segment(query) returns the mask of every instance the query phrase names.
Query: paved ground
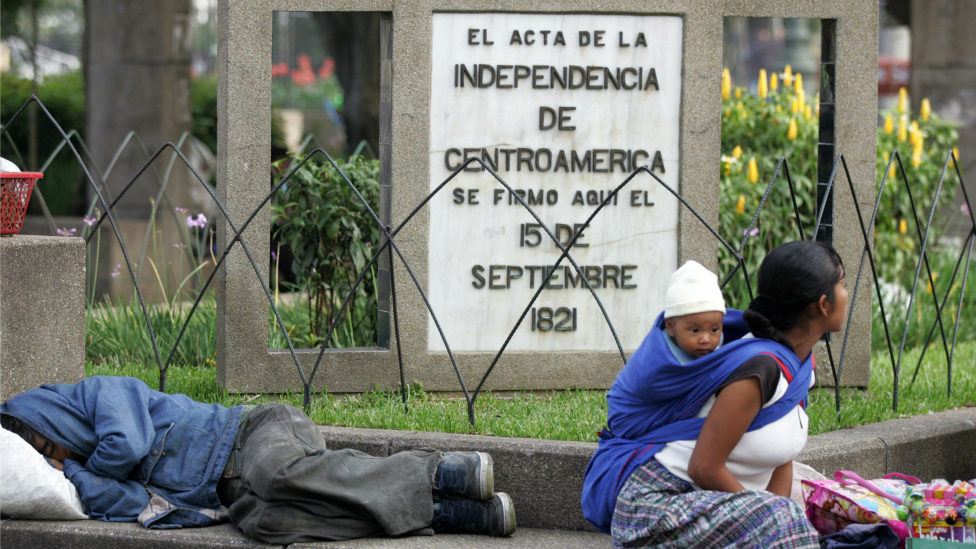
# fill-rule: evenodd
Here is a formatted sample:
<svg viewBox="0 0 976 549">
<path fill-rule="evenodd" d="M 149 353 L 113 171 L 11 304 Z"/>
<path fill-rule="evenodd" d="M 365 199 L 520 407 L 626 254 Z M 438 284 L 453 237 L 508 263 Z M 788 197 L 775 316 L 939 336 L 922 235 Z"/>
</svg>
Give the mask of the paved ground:
<svg viewBox="0 0 976 549">
<path fill-rule="evenodd" d="M 516 547 L 525 548 L 591 548 L 611 546 L 607 536 L 593 532 L 583 520 L 579 502 L 583 472 L 596 444 L 464 435 L 323 427 L 322 431 L 330 448 L 355 448 L 379 456 L 413 448 L 433 447 L 445 450 L 485 450 L 494 456 L 496 489 L 510 493 L 516 505 L 520 530 L 511 538 L 452 535 L 395 539 L 373 539 L 294 546 L 305 548 L 415 549 L 420 548 L 445 549 L 458 548 L 487 549 Z M 837 470 L 854 470 L 866 478 L 876 478 L 895 471 L 915 476 L 925 481 L 933 478 L 968 479 L 976 477 L 976 406 L 857 427 L 811 437 L 799 460 L 828 475 Z M 146 530 L 137 525 L 91 521 L 67 522 L 40 522 L 6 520 L 0 523 L 0 539 L 3 549 L 35 548 L 52 549 L 216 549 L 272 547 L 248 540 L 230 525 L 199 529 L 175 530 Z"/>
<path fill-rule="evenodd" d="M 278 547 L 250 541 L 230 525 L 198 529 L 172 530 L 147 530 L 134 523 L 107 523 L 96 521 L 54 522 L 8 520 L 3 522 L 0 542 L 4 548 L 85 549 L 252 549 Z M 430 537 L 415 537 L 394 539 L 378 538 L 336 542 L 291 545 L 290 549 L 503 549 L 509 548 L 536 549 L 575 548 L 582 549 L 605 549 L 610 547 L 609 537 L 600 533 L 573 531 L 521 528 L 510 538 L 493 538 L 482 536 L 443 534 Z"/>
</svg>

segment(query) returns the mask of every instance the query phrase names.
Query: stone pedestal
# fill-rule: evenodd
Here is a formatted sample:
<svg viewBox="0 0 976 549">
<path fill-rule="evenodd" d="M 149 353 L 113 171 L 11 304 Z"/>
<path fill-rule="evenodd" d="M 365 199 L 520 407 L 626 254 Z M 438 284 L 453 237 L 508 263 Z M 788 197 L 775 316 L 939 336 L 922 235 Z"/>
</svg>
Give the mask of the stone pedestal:
<svg viewBox="0 0 976 549">
<path fill-rule="evenodd" d="M 565 271 L 551 283 L 509 341 L 504 327 L 514 326 L 528 301 L 534 274 L 556 262 L 558 247 L 529 239 L 533 218 L 510 219 L 491 214 L 507 211 L 501 184 L 484 174 L 463 171 L 429 203 L 427 197 L 467 155 L 493 156 L 487 164 L 517 190 L 547 191 L 540 220 L 571 233 L 599 201 L 583 205 L 583 192 L 607 192 L 623 182 L 634 166 L 606 167 L 597 157 L 648 152 L 647 167 L 697 211 L 695 216 L 665 191 L 659 200 L 650 197 L 662 188 L 646 174 L 624 191 L 616 211 L 641 207 L 648 223 L 611 232 L 612 208 L 592 225 L 580 266 L 601 266 L 604 309 L 616 326 L 651 326 L 670 270 L 692 258 L 714 270 L 718 243 L 701 220 L 718 227 L 722 55 L 724 21 L 730 17 L 816 18 L 835 21 L 836 40 L 827 56 L 836 62 L 833 78 L 835 125 L 829 158 L 844 154 L 859 204 L 843 177 L 834 184 L 833 243 L 853 274 L 865 246 L 855 212 L 871 210 L 876 177 L 878 2 L 874 0 L 763 1 L 687 0 L 470 1 L 414 0 L 403 2 L 348 0 L 219 0 L 218 194 L 231 220 L 240 227 L 268 193 L 272 18 L 277 11 L 392 11 L 380 34 L 381 76 L 380 185 L 390 190 L 378 207 L 381 224 L 412 220 L 396 234 L 397 251 L 410 265 L 410 272 L 394 259 L 398 335 L 387 346 L 295 353 L 267 349 L 268 299 L 241 247 L 234 248 L 216 282 L 218 382 L 232 392 L 279 392 L 298 389 L 316 367 L 311 384 L 338 393 L 397 387 L 401 355 L 406 379 L 432 391 L 458 391 L 458 370 L 470 389 L 492 368 L 482 388 L 495 391 L 609 387 L 640 338 L 621 339 L 621 354 L 600 313 L 584 317 L 584 308 L 593 306 L 585 292 L 568 289 Z M 872 294 L 862 286 L 853 302 L 851 330 L 841 384 L 865 387 L 869 379 Z M 493 89 L 466 75 L 476 61 L 481 67 L 536 66 L 587 71 L 588 89 L 551 79 L 551 72 L 517 89 L 496 72 Z M 670 230 L 666 253 L 634 247 L 670 263 L 639 268 L 631 281 L 607 284 L 608 265 L 619 275 L 639 257 L 616 243 L 638 234 L 658 234 Z M 253 257 L 269 257 L 271 216 L 266 207 L 253 219 L 244 236 Z M 598 68 L 632 66 L 644 66 L 641 91 L 599 80 Z M 680 100 L 653 111 L 679 115 L 666 123 L 638 113 L 641 98 L 680 91 Z M 557 169 L 560 151 L 566 164 L 591 153 L 587 174 L 606 174 L 584 182 L 565 178 L 585 168 Z M 677 15 L 681 31 L 671 43 L 652 32 Z M 379 310 L 392 311 L 392 286 L 380 276 Z M 427 310 L 433 304 L 455 353 L 449 359 L 439 331 Z M 663 59 L 634 58 L 640 34 Z M 218 221 L 218 249 L 224 249 L 235 237 L 227 221 Z M 653 125 L 653 135 L 633 146 L 624 140 L 639 126 Z M 455 95 L 471 102 L 452 110 L 441 98 Z M 477 323 L 459 334 L 451 315 Z M 464 296 L 496 291 L 488 303 L 477 303 Z M 437 256 L 450 236 L 457 256 Z M 635 111 L 611 116 L 622 103 L 634 101 Z M 553 126 L 551 112 L 573 117 Z M 649 225 L 667 216 L 673 220 L 666 228 Z M 606 54 L 628 48 L 627 61 Z M 656 67 L 654 83 L 647 84 L 648 67 Z M 550 34 L 566 33 L 565 48 Z M 497 348 L 513 343 L 496 362 Z M 457 229 L 479 229 L 468 238 Z M 515 153 L 498 153 L 498 146 L 511 147 Z M 261 262 L 261 275 L 267 280 L 267 262 Z M 497 135 L 484 130 L 498 122 Z M 584 340 L 600 336 L 599 346 Z M 536 250 L 530 261 L 521 253 Z M 478 258 L 460 254 L 476 250 Z"/>
<path fill-rule="evenodd" d="M 0 383 L 0 401 L 44 383 L 74 383 L 84 378 L 85 334 L 85 244 L 81 238 L 52 237 L 24 235 L 0 238 Z"/>
</svg>

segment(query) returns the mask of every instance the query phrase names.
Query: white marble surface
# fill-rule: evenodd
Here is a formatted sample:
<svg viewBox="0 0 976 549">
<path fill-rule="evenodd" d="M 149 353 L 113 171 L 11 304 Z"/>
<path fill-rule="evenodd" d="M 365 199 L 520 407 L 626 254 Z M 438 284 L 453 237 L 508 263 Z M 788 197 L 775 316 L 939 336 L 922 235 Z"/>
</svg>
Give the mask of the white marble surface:
<svg viewBox="0 0 976 549">
<path fill-rule="evenodd" d="M 550 149 L 554 167 L 560 151 L 622 150 L 648 152 L 638 163 L 650 167 L 656 151 L 660 151 L 665 173 L 654 172 L 675 190 L 678 184 L 682 49 L 682 19 L 670 16 L 513 14 L 501 13 L 434 13 L 431 90 L 431 190 L 444 181 L 464 153 L 445 155 L 451 149 L 532 149 L 533 171 L 517 161 L 518 153 L 510 153 L 508 166 L 499 152 L 498 174 L 513 188 L 558 193 L 558 203 L 532 207 L 554 232 L 556 224 L 582 224 L 596 206 L 572 204 L 576 191 L 610 191 L 630 175 L 617 164 L 612 173 L 534 170 L 535 150 Z M 504 188 L 485 171 L 461 172 L 430 204 L 429 298 L 454 351 L 497 351 L 538 287 L 541 270 L 529 271 L 526 266 L 553 265 L 560 253 L 547 235 L 538 247 L 521 246 L 521 224 L 535 222 L 523 207 L 509 204 L 507 193 L 494 205 L 494 190 Z M 677 257 L 677 200 L 647 174 L 640 174 L 622 190 L 616 204 L 608 206 L 597 216 L 581 241 L 590 247 L 573 249 L 572 256 L 580 266 L 629 265 L 634 289 L 597 289 L 626 351 L 636 349 L 663 304 L 663 296 Z M 545 89 L 533 89 L 532 77 L 520 79 L 518 88 L 478 87 L 455 85 L 457 64 L 503 66 L 603 67 L 640 69 L 644 75 L 654 68 L 660 89 L 603 89 L 603 71 L 591 71 L 601 89 L 549 89 L 549 71 L 538 70 Z M 615 344 L 596 304 L 586 288 L 544 289 L 534 307 L 576 309 L 576 331 L 531 331 L 531 312 L 508 346 L 508 350 L 616 350 Z M 504 289 L 488 289 L 490 265 L 520 266 L 523 274 Z M 540 107 L 573 107 L 563 125 L 574 129 L 540 129 Z M 427 347 L 434 352 L 445 349 L 431 319 Z M 472 267 L 482 265 L 485 288 L 476 288 Z M 527 30 L 533 45 L 510 43 L 515 30 L 525 43 Z M 603 47 L 593 46 L 594 31 L 603 31 Z M 580 46 L 580 31 L 590 32 L 590 46 Z M 508 84 L 514 79 L 515 69 L 500 69 Z M 494 271 L 502 276 L 494 283 L 505 285 L 508 268 Z M 462 189 L 465 203 L 456 205 L 454 189 Z M 565 284 L 565 274 L 561 266 L 553 285 Z M 566 45 L 553 45 L 557 30 L 562 32 Z M 468 204 L 469 190 L 476 190 L 477 205 Z M 649 47 L 635 46 L 641 32 Z M 547 165 L 546 153 L 541 154 L 540 168 Z M 542 45 L 542 30 L 550 31 Z M 530 288 L 530 276 L 534 276 L 536 288 Z"/>
</svg>

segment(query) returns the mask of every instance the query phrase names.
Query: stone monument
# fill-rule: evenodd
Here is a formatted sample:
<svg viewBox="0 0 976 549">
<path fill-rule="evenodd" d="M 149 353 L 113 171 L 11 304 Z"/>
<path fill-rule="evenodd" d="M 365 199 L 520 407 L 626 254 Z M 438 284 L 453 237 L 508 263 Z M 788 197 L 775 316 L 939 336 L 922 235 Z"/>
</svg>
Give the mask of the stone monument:
<svg viewBox="0 0 976 549">
<path fill-rule="evenodd" d="M 500 1 L 226 0 L 220 3 L 219 192 L 238 226 L 267 195 L 270 141 L 271 15 L 274 10 L 384 11 L 381 39 L 381 219 L 394 227 L 460 167 L 465 166 L 395 237 L 423 290 L 423 297 L 397 257 L 394 262 L 401 349 L 407 380 L 420 382 L 427 391 L 460 390 L 444 341 L 451 347 L 469 389 L 477 384 L 547 275 L 551 275 L 484 385 L 489 390 L 607 388 L 624 363 L 616 341 L 627 356 L 637 347 L 660 309 L 670 272 L 689 258 L 715 268 L 717 243 L 705 227 L 649 173 L 639 173 L 583 231 L 585 219 L 638 167 L 644 167 L 685 198 L 711 225 L 718 222 L 723 17 L 735 16 L 814 18 L 825 20 L 830 33 L 824 49 L 826 110 L 835 112 L 835 126 L 821 130 L 820 172 L 829 175 L 836 154 L 845 154 L 862 210 L 872 206 L 874 184 L 878 5 L 870 0 L 731 2 L 708 0 L 577 2 L 553 0 L 514 4 Z M 218 379 L 231 391 L 284 391 L 302 386 L 289 351 L 267 350 L 267 299 L 246 256 L 239 248 L 232 253 L 218 288 Z M 355 392 L 399 384 L 396 341 L 386 329 L 378 347 L 327 351 L 313 384 L 337 392 Z M 870 356 L 871 293 L 864 285 L 855 304 L 842 384 L 866 386 Z M 853 271 L 864 247 L 847 181 L 836 180 L 830 223 L 834 243 Z M 267 257 L 270 216 L 265 209 L 242 236 L 257 257 Z M 387 327 L 390 319 L 389 266 L 385 260 L 380 269 L 380 322 Z M 542 220 L 563 245 L 579 235 L 570 253 L 580 272 L 566 259 L 553 269 L 561 251 L 538 222 Z M 592 285 L 617 333 L 615 338 L 583 279 Z M 303 369 L 309 373 L 319 351 L 299 351 Z M 229 244 L 232 234 L 224 222 L 219 245 Z M 445 338 L 426 309 L 427 296 Z M 539 220 L 520 205 L 516 196 L 531 206 Z M 511 193 L 491 175 L 493 171 L 511 187 Z M 258 262 L 266 281 L 267 262 Z"/>
</svg>

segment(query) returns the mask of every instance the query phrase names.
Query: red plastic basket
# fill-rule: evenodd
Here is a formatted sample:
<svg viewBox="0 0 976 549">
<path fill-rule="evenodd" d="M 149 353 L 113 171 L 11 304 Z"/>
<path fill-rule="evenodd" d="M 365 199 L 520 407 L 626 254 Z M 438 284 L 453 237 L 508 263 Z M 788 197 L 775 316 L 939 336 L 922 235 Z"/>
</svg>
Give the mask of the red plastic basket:
<svg viewBox="0 0 976 549">
<path fill-rule="evenodd" d="M 0 235 L 13 235 L 21 231 L 25 214 L 36 179 L 43 178 L 43 173 L 35 172 L 15 172 L 13 173 L 0 173 Z"/>
</svg>

